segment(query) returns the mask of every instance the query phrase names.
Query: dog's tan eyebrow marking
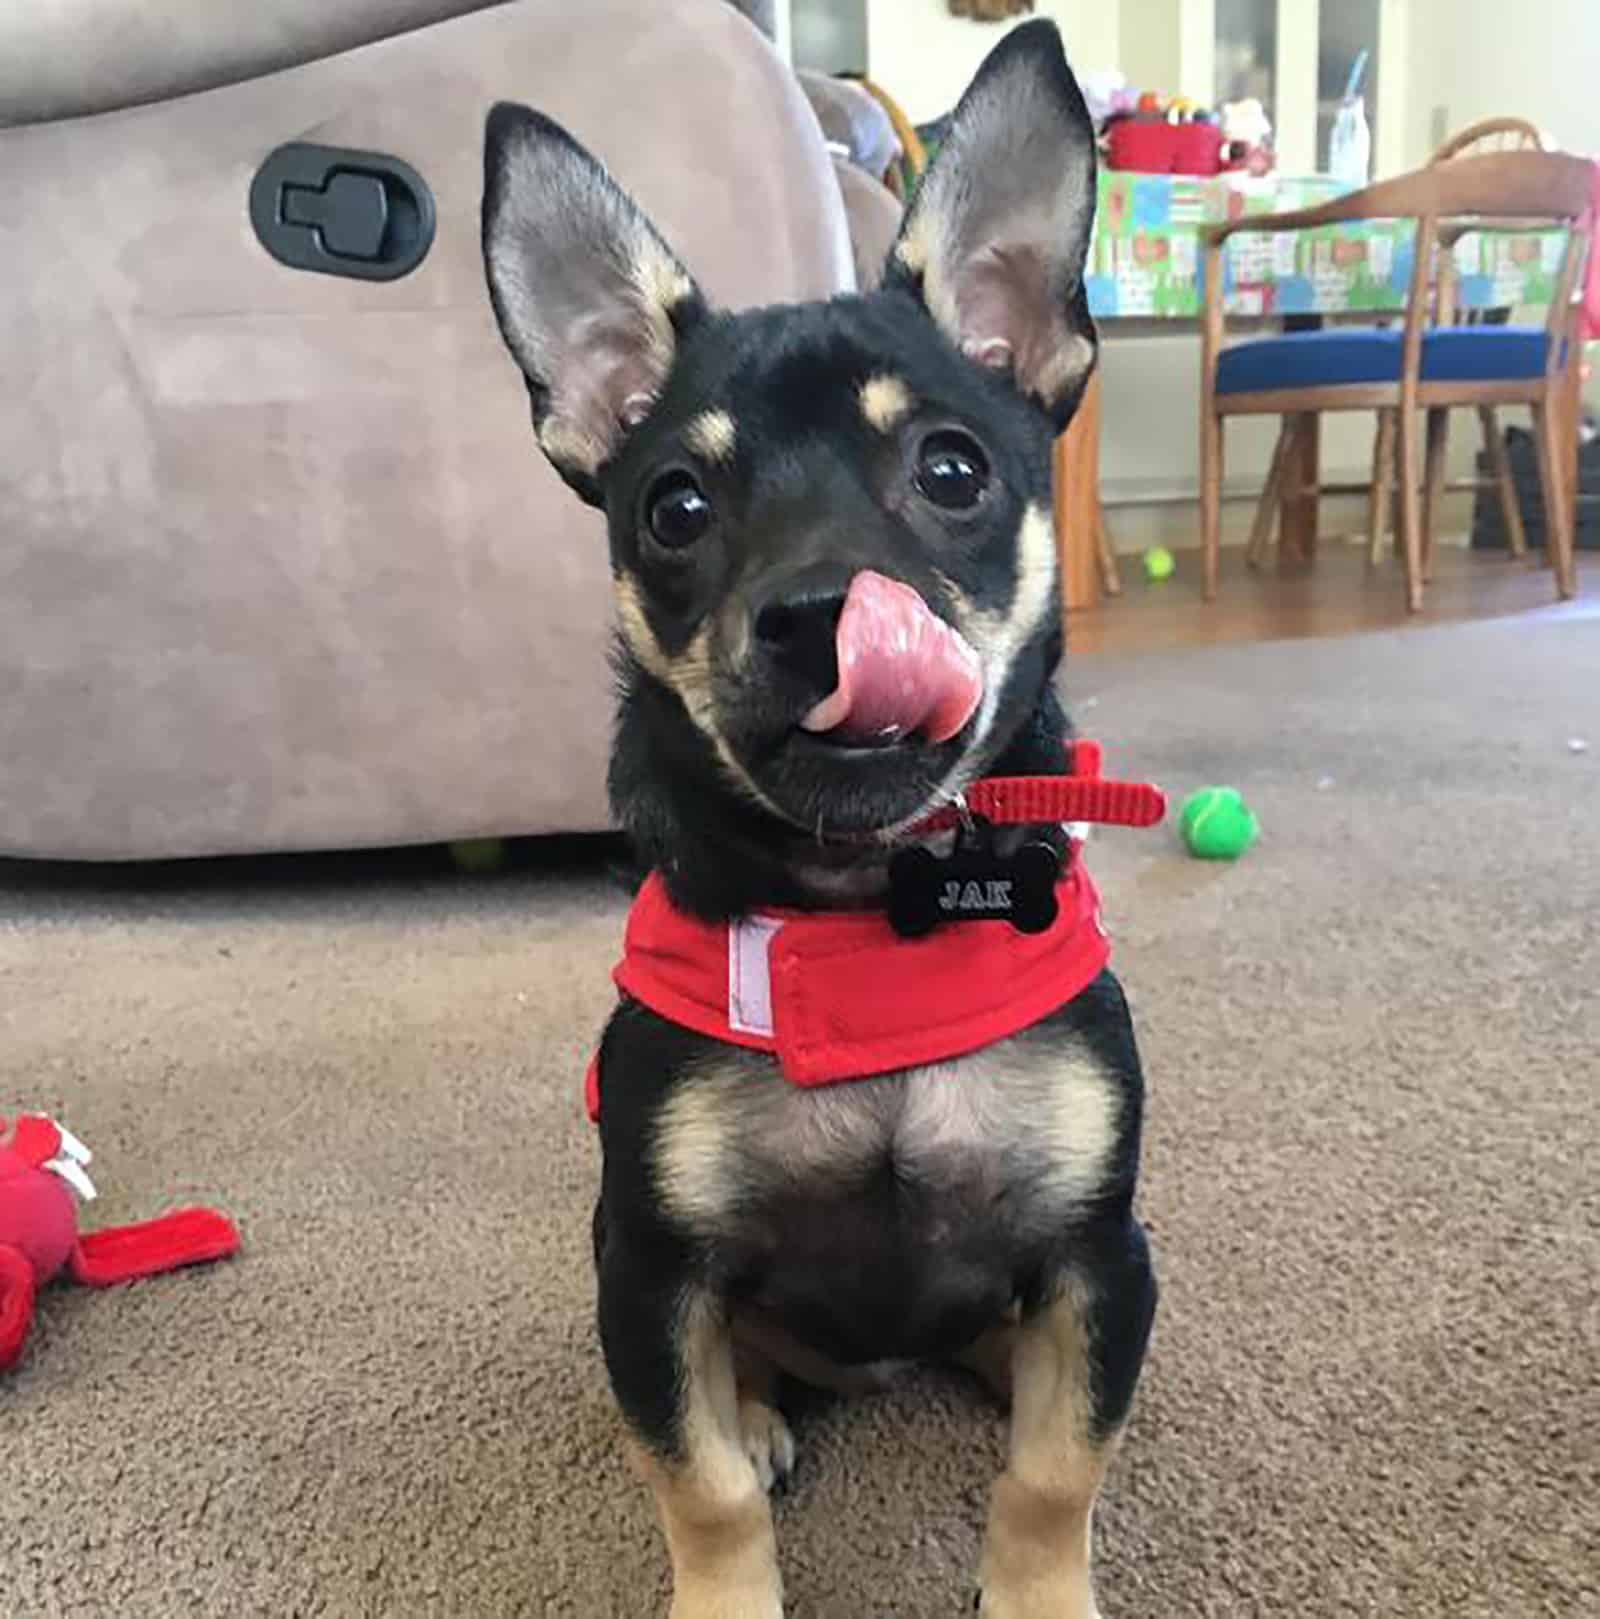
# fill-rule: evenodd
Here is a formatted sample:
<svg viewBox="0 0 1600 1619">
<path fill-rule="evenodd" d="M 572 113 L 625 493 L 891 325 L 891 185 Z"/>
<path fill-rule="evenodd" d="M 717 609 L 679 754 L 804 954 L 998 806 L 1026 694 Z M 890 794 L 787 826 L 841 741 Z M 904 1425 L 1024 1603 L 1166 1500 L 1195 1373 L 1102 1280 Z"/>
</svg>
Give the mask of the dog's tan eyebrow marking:
<svg viewBox="0 0 1600 1619">
<path fill-rule="evenodd" d="M 737 440 L 737 429 L 733 418 L 725 409 L 713 408 L 703 412 L 690 422 L 685 432 L 685 439 L 691 450 L 712 463 L 727 463 L 732 459 Z"/>
<path fill-rule="evenodd" d="M 862 384 L 859 396 L 862 413 L 870 425 L 881 433 L 887 433 L 912 410 L 913 398 L 902 379 L 888 374 L 877 374 Z"/>
</svg>

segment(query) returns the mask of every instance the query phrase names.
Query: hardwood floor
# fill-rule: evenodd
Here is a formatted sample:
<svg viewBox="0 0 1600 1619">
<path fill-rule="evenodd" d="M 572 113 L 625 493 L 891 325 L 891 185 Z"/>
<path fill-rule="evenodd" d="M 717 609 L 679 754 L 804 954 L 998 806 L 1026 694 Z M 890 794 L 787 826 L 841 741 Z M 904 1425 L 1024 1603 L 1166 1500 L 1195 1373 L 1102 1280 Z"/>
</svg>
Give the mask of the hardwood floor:
<svg viewBox="0 0 1600 1619">
<path fill-rule="evenodd" d="M 1068 648 L 1071 653 L 1132 652 L 1223 642 L 1336 636 L 1384 628 L 1523 615 L 1532 623 L 1573 618 L 1600 618 L 1600 555 L 1579 553 L 1577 599 L 1558 604 L 1550 571 L 1499 555 L 1441 546 L 1421 614 L 1407 615 L 1399 565 L 1392 557 L 1371 568 L 1364 548 L 1329 539 L 1310 565 L 1282 566 L 1272 558 L 1256 573 L 1246 567 L 1241 549 L 1224 551 L 1219 599 L 1208 607 L 1201 600 L 1201 551 L 1178 552 L 1176 575 L 1160 584 L 1148 584 L 1138 558 L 1122 559 L 1123 596 L 1066 615 Z"/>
</svg>

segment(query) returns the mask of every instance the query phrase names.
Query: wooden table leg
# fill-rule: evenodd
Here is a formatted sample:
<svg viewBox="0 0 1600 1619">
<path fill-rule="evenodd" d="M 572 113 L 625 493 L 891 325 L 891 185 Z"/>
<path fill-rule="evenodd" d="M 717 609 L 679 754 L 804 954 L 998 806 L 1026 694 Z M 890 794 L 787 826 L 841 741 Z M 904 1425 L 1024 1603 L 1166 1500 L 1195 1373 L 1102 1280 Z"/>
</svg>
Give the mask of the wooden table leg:
<svg viewBox="0 0 1600 1619">
<path fill-rule="evenodd" d="M 1099 497 L 1099 452 L 1102 406 L 1102 386 L 1098 369 L 1091 377 L 1078 410 L 1067 430 L 1056 441 L 1053 455 L 1055 528 L 1061 565 L 1063 607 L 1069 612 L 1093 606 L 1097 598 L 1098 545 L 1103 523 Z"/>
<path fill-rule="evenodd" d="M 1293 441 L 1284 466 L 1279 528 L 1279 567 L 1293 567 L 1314 561 L 1317 545 L 1320 474 L 1320 414 L 1313 412 L 1295 413 Z"/>
<path fill-rule="evenodd" d="M 1096 501 L 1097 531 L 1096 536 L 1096 546 L 1101 588 L 1106 596 L 1117 597 L 1123 592 L 1120 574 L 1113 543 L 1105 519 L 1103 504 L 1097 494 Z"/>
</svg>

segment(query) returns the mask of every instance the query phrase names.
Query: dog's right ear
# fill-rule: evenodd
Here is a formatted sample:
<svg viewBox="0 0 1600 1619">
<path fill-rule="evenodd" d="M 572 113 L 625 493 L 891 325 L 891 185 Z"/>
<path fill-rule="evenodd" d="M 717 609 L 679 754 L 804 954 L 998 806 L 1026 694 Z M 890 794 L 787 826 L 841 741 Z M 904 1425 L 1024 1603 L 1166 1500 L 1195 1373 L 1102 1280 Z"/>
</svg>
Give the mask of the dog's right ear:
<svg viewBox="0 0 1600 1619">
<path fill-rule="evenodd" d="M 626 434 L 648 415 L 673 365 L 680 337 L 705 314 L 706 304 L 691 278 L 636 205 L 616 186 L 599 162 L 557 124 L 526 107 L 500 102 L 490 112 L 485 128 L 482 246 L 491 298 L 502 335 L 527 380 L 538 440 L 558 472 L 589 503 L 601 504 L 600 475 Z"/>
</svg>

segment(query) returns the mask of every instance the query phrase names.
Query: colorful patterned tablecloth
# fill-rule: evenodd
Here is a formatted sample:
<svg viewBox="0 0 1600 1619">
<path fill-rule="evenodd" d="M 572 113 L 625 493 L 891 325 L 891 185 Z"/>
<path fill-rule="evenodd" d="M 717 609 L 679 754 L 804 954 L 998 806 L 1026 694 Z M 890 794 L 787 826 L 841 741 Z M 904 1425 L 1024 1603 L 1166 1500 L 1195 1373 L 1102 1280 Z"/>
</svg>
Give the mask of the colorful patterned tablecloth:
<svg viewBox="0 0 1600 1619">
<path fill-rule="evenodd" d="M 1091 309 L 1098 318 L 1197 318 L 1201 310 L 1199 226 L 1233 217 L 1298 209 L 1326 201 L 1348 189 L 1328 177 L 1226 175 L 1211 179 L 1102 170 L 1087 284 Z M 1414 220 L 1358 220 L 1285 235 L 1244 234 L 1230 238 L 1224 252 L 1225 302 L 1229 313 L 1243 317 L 1403 311 L 1412 267 Z M 1462 306 L 1492 308 L 1549 305 L 1566 243 L 1561 231 L 1516 233 L 1468 235 L 1456 247 Z"/>
</svg>

